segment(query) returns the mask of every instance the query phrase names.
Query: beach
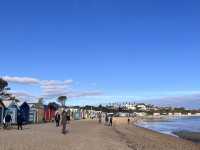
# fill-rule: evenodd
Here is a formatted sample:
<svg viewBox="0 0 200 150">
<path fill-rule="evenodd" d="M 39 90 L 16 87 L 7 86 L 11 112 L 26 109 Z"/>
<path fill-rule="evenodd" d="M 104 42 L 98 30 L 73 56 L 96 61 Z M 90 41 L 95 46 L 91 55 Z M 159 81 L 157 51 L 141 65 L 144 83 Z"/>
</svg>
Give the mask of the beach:
<svg viewBox="0 0 200 150">
<path fill-rule="evenodd" d="M 61 134 L 61 128 L 56 128 L 54 123 L 50 123 L 33 125 L 29 125 L 25 126 L 24 130 L 20 131 L 15 129 L 7 130 L 0 129 L 0 149 L 5 150 L 69 150 L 200 150 L 200 145 L 192 142 L 168 135 L 161 134 L 150 130 L 135 126 L 133 124 L 127 125 L 125 120 L 118 119 L 114 119 L 113 122 L 114 123 L 113 127 L 104 126 L 104 124 L 99 124 L 94 120 L 88 120 L 72 121 L 71 123 L 69 132 L 65 135 Z"/>
</svg>

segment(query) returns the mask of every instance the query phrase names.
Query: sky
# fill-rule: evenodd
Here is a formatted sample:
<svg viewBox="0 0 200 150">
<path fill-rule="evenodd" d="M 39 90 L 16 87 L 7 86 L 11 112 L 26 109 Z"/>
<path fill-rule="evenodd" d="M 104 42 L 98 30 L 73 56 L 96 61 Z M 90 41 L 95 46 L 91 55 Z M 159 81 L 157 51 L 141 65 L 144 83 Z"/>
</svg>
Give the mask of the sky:
<svg viewBox="0 0 200 150">
<path fill-rule="evenodd" d="M 196 0 L 128 0 L 62 0 L 58 1 L 52 0 L 33 1 L 11 0 L 9 1 L 0 1 L 0 52 L 1 56 L 0 71 L 0 76 L 8 81 L 13 93 L 20 95 L 32 97 L 47 97 L 50 99 L 62 94 L 69 95 L 68 104 L 81 104 L 79 105 L 105 103 L 119 101 L 135 101 L 152 103 L 166 105 L 172 105 L 188 107 L 200 108 L 200 72 L 199 68 L 200 64 L 200 47 L 199 43 L 200 39 L 200 1 Z"/>
</svg>

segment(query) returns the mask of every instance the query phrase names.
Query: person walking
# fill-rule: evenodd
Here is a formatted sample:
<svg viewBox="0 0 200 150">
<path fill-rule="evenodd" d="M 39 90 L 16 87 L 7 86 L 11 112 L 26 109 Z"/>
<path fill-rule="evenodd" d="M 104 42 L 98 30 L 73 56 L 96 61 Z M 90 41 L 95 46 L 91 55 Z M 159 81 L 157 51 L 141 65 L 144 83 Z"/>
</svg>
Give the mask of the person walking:
<svg viewBox="0 0 200 150">
<path fill-rule="evenodd" d="M 69 109 L 67 111 L 67 124 L 70 124 L 70 115 L 71 113 Z"/>
<path fill-rule="evenodd" d="M 105 120 L 105 124 L 107 127 L 109 119 L 107 114 L 106 112 Z"/>
<path fill-rule="evenodd" d="M 62 132 L 64 134 L 66 134 L 66 130 L 67 120 L 67 112 L 64 110 L 63 109 L 62 116 L 62 127 L 63 125 Z"/>
<path fill-rule="evenodd" d="M 11 126 L 12 118 L 10 114 L 11 113 L 8 113 L 5 118 L 5 128 L 7 128 Z"/>
<path fill-rule="evenodd" d="M 99 122 L 100 124 L 102 121 L 102 114 L 99 112 L 98 116 Z"/>
<path fill-rule="evenodd" d="M 113 120 L 112 116 L 110 116 L 109 121 L 109 126 L 112 126 L 112 118 Z"/>
<path fill-rule="evenodd" d="M 22 128 L 23 125 L 23 118 L 21 113 L 18 113 L 17 120 L 18 130 L 21 129 L 22 131 L 23 127 Z"/>
<path fill-rule="evenodd" d="M 3 127 L 5 130 L 6 127 L 5 116 L 3 119 Z"/>
<path fill-rule="evenodd" d="M 130 124 L 130 118 L 128 116 L 128 124 Z"/>
<path fill-rule="evenodd" d="M 57 127 L 59 127 L 60 123 L 60 115 L 58 111 L 55 116 L 56 126 Z"/>
</svg>

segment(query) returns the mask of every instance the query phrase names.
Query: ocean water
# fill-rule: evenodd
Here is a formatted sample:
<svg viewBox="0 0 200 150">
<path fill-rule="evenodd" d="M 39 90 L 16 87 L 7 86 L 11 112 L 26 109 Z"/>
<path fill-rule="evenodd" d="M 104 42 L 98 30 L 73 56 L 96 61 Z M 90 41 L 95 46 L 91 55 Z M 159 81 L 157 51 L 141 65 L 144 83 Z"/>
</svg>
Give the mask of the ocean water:
<svg viewBox="0 0 200 150">
<path fill-rule="evenodd" d="M 171 132 L 178 131 L 185 131 L 200 132 L 200 117 L 194 117 L 190 116 L 192 117 L 172 117 L 168 118 L 165 120 L 152 121 L 142 122 L 139 124 L 138 125 L 142 127 L 146 128 L 162 133 L 173 135 L 173 133 Z"/>
</svg>

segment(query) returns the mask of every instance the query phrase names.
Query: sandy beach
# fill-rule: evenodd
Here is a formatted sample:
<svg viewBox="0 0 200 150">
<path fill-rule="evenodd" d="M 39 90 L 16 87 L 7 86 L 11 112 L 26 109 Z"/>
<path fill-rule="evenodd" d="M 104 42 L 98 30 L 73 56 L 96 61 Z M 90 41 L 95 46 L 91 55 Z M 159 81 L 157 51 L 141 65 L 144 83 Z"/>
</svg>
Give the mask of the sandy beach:
<svg viewBox="0 0 200 150">
<path fill-rule="evenodd" d="M 3 150 L 67 150 L 200 150 L 200 145 L 178 138 L 158 133 L 132 125 L 128 125 L 115 119 L 113 127 L 104 126 L 103 124 L 98 124 L 97 121 L 90 120 L 82 120 L 80 121 L 72 121 L 70 126 L 70 131 L 65 135 L 61 134 L 61 128 L 56 128 L 55 124 L 51 123 L 34 125 L 27 125 L 24 130 L 20 131 L 15 129 L 7 130 L 0 129 L 0 149 Z"/>
</svg>

